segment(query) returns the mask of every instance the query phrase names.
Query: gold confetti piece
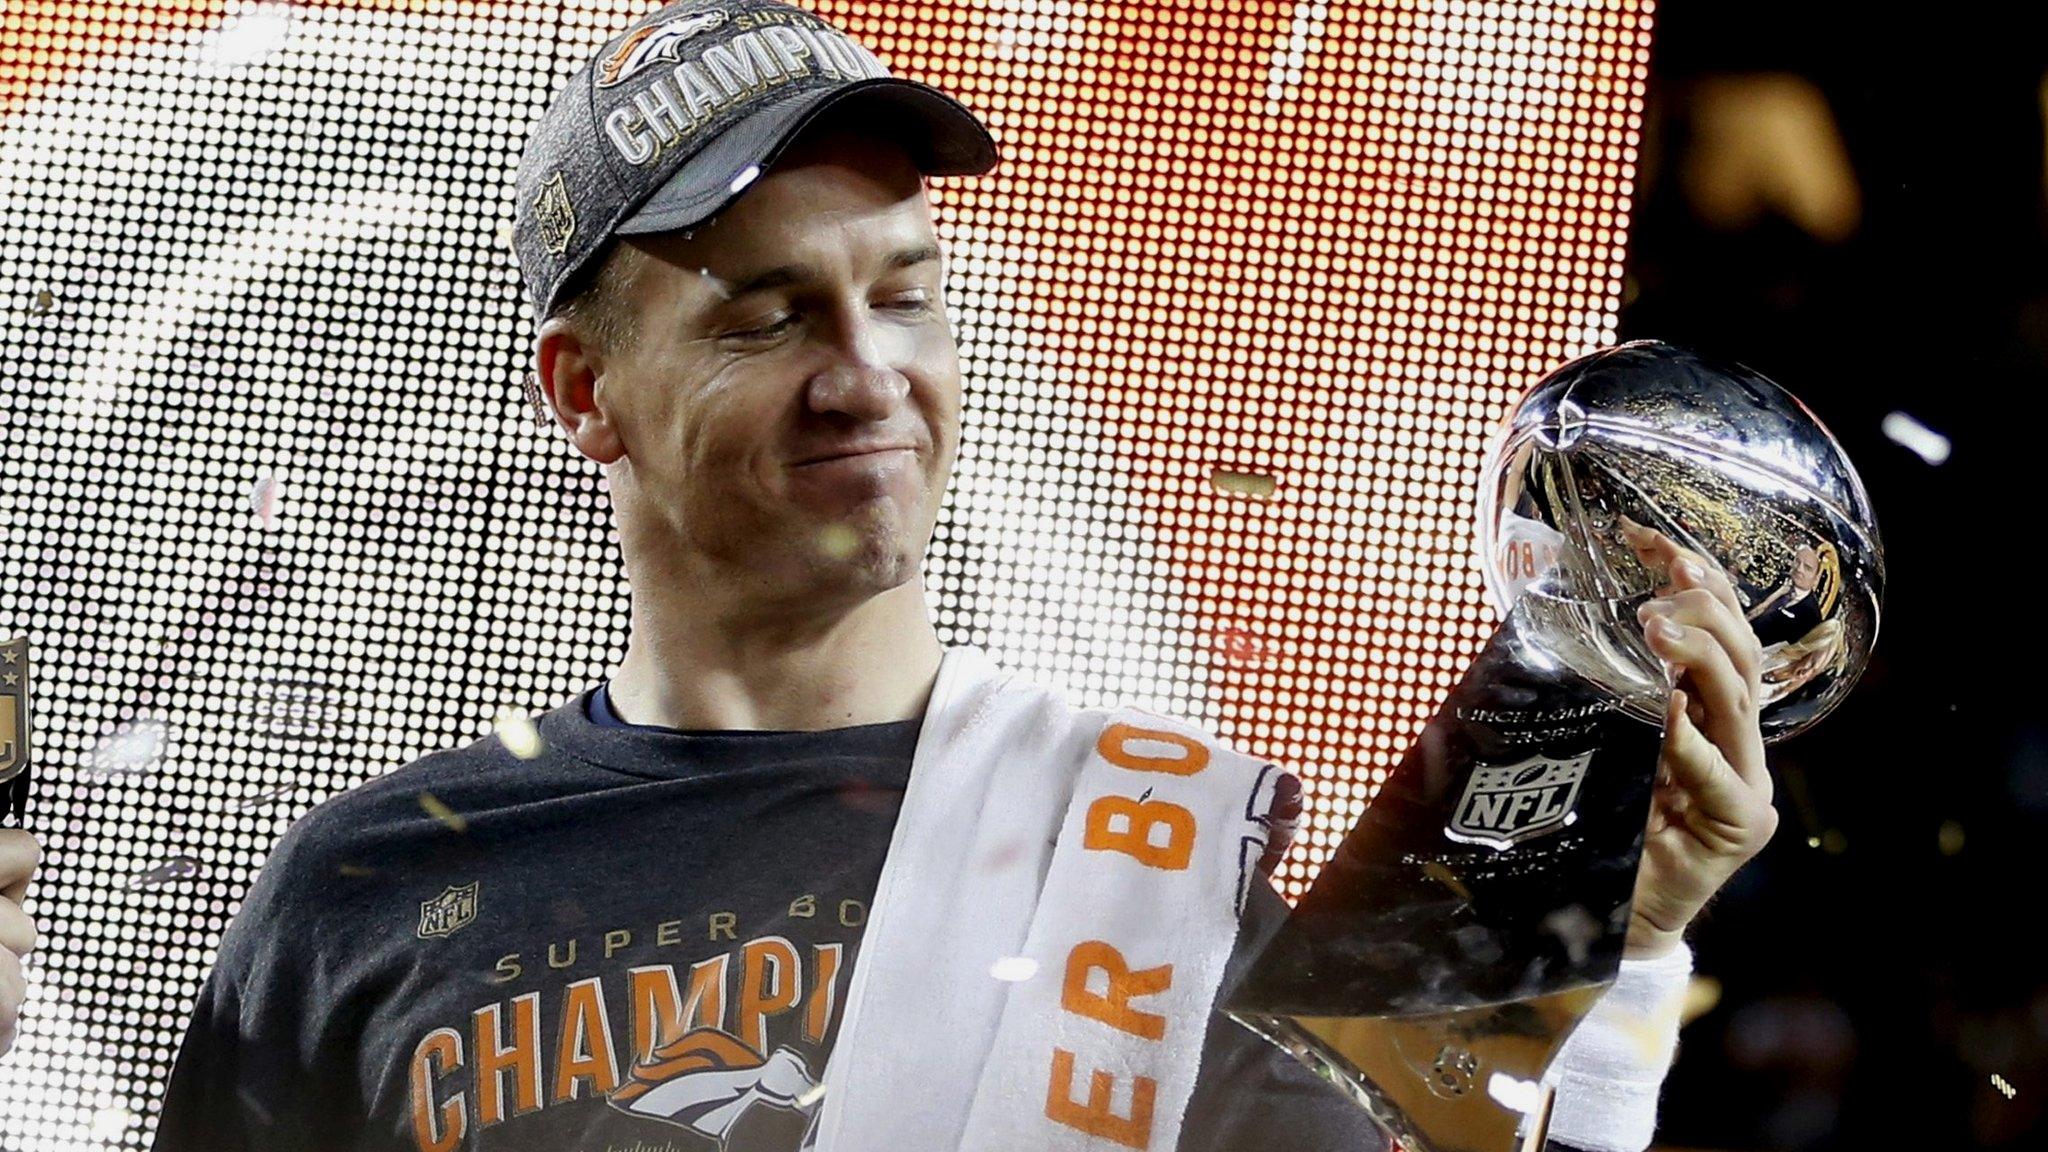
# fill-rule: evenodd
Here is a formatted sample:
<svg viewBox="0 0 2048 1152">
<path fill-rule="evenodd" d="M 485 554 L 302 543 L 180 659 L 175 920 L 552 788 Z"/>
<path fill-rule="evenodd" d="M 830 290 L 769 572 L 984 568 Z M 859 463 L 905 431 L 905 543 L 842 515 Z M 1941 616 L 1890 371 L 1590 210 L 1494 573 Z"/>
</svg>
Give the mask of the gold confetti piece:
<svg viewBox="0 0 2048 1152">
<path fill-rule="evenodd" d="M 2016 1094 L 2016 1089 L 1999 1074 L 1993 1073 L 1990 1078 L 1993 1086 L 2010 1101 Z"/>
<path fill-rule="evenodd" d="M 826 1091 L 824 1083 L 820 1082 L 805 1090 L 795 1097 L 795 1103 L 800 1108 L 806 1108 L 820 1099 Z"/>
<path fill-rule="evenodd" d="M 455 832 L 460 833 L 466 831 L 466 820 L 429 792 L 422 792 L 419 797 L 420 806 L 428 813 Z"/>
<path fill-rule="evenodd" d="M 1821 839 L 1817 836 L 1810 836 L 1807 841 L 1808 847 L 1818 849 L 1821 845 Z"/>
<path fill-rule="evenodd" d="M 1432 860 L 1425 862 L 1424 871 L 1427 876 L 1442 883 L 1462 900 L 1469 902 L 1472 898 L 1472 893 L 1455 874 L 1439 861 Z"/>
<path fill-rule="evenodd" d="M 47 315 L 55 311 L 56 305 L 56 298 L 53 292 L 47 289 L 42 289 L 37 292 L 32 312 L 37 315 Z"/>
<path fill-rule="evenodd" d="M 1944 822 L 1939 829 L 1937 841 L 1940 852 L 1946 856 L 1954 856 L 1960 853 L 1965 843 L 1964 830 L 1958 822 L 1951 820 Z"/>
<path fill-rule="evenodd" d="M 495 232 L 496 242 L 502 247 L 509 249 L 513 247 L 514 231 L 514 224 L 508 221 L 500 225 Z"/>
<path fill-rule="evenodd" d="M 1680 1014 L 1681 1028 L 1713 1010 L 1719 1001 L 1722 993 L 1721 983 L 1713 977 L 1694 975 L 1689 980 Z"/>
<path fill-rule="evenodd" d="M 1270 474 L 1242 472 L 1220 468 L 1211 470 L 1210 477 L 1211 485 L 1221 491 L 1263 498 L 1272 496 L 1277 487 L 1277 477 Z"/>
<path fill-rule="evenodd" d="M 495 722 L 495 732 L 501 742 L 517 757 L 529 760 L 539 756 L 543 748 L 543 742 L 531 717 L 523 711 L 508 707 L 501 710 Z"/>
<path fill-rule="evenodd" d="M 858 535 L 849 527 L 842 524 L 831 524 L 821 530 L 818 536 L 818 545 L 821 551 L 829 557 L 835 559 L 845 559 L 853 554 L 858 545 Z"/>
</svg>

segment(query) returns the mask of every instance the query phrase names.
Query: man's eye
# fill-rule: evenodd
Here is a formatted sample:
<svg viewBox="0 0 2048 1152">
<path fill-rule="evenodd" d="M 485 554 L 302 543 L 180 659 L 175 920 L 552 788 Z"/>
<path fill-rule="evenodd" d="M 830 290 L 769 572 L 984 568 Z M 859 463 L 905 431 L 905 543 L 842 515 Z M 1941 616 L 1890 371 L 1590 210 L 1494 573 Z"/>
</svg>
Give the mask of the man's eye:
<svg viewBox="0 0 2048 1152">
<path fill-rule="evenodd" d="M 931 303 L 930 297 L 922 293 L 901 297 L 886 302 L 885 307 L 913 314 L 921 313 L 927 310 Z"/>
<path fill-rule="evenodd" d="M 727 338 L 742 339 L 759 339 L 772 337 L 785 331 L 796 322 L 796 317 L 792 312 L 763 325 L 727 333 Z"/>
</svg>

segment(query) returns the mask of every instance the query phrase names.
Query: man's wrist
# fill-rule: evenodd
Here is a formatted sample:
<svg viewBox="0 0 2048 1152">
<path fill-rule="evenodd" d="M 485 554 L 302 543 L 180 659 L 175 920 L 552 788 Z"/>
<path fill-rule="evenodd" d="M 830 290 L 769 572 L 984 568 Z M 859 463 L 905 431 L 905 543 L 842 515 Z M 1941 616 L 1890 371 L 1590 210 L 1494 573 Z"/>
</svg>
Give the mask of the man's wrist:
<svg viewBox="0 0 2048 1152">
<path fill-rule="evenodd" d="M 1683 932 L 1666 932 L 1652 929 L 1641 932 L 1631 930 L 1625 942 L 1623 956 L 1627 960 L 1653 960 L 1667 956 L 1677 951 L 1684 941 Z"/>
<path fill-rule="evenodd" d="M 1637 911 L 1632 911 L 1624 945 L 1624 958 L 1634 960 L 1649 960 L 1664 957 L 1674 952 L 1683 944 L 1686 925 L 1682 924 L 1675 928 L 1662 927 Z"/>
</svg>

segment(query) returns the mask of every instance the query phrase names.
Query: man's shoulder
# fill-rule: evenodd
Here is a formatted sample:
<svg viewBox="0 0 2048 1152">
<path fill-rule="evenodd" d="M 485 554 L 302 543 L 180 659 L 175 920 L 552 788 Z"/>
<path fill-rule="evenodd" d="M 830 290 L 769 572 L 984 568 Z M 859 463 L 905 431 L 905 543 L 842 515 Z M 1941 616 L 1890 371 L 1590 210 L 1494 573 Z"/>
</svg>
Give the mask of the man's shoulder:
<svg viewBox="0 0 2048 1152">
<path fill-rule="evenodd" d="M 317 803 L 293 823 L 272 853 L 278 863 L 326 855 L 387 836 L 395 829 L 449 822 L 479 791 L 503 782 L 509 769 L 520 762 L 497 736 L 484 736 L 463 745 L 433 751 L 349 787 Z"/>
</svg>

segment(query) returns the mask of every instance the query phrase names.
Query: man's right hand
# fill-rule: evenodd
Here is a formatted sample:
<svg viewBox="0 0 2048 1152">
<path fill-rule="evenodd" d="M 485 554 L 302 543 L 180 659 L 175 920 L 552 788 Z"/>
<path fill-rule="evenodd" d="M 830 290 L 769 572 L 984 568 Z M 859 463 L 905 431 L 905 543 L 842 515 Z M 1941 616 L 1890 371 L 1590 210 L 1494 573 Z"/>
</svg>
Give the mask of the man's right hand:
<svg viewBox="0 0 2048 1152">
<path fill-rule="evenodd" d="M 40 845 L 30 833 L 19 829 L 0 829 L 0 1055 L 11 1049 L 15 1040 L 22 1005 L 26 997 L 27 984 L 21 960 L 36 945 L 37 927 L 21 906 L 40 857 Z"/>
</svg>

